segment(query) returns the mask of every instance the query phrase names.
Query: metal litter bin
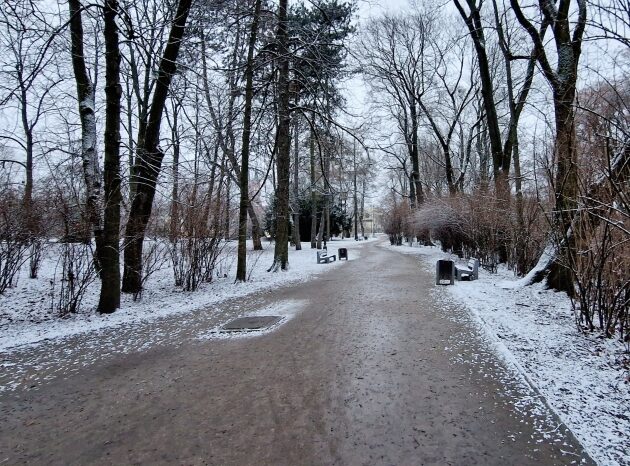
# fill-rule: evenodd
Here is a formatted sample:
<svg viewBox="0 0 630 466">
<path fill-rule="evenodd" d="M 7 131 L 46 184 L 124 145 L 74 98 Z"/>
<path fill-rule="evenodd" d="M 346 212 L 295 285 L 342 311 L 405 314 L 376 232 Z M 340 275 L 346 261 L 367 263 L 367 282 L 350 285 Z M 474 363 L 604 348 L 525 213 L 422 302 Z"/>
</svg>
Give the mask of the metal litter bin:
<svg viewBox="0 0 630 466">
<path fill-rule="evenodd" d="M 454 285 L 455 275 L 455 265 L 454 261 L 450 260 L 438 260 L 436 264 L 436 285 L 440 285 L 443 284 L 442 281 L 448 281 L 450 285 Z"/>
<path fill-rule="evenodd" d="M 338 256 L 339 260 L 343 259 L 348 260 L 348 255 L 347 248 L 339 248 L 338 251 Z"/>
</svg>

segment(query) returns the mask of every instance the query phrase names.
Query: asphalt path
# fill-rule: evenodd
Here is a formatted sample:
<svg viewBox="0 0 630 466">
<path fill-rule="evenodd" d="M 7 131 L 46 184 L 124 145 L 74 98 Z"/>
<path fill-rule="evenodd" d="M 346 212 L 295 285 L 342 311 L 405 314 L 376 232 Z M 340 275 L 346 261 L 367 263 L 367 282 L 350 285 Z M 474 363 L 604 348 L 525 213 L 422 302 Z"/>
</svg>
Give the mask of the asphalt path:
<svg viewBox="0 0 630 466">
<path fill-rule="evenodd" d="M 0 375 L 0 383 L 11 384 L 12 389 L 0 393 L 0 464 L 53 464 L 370 465 L 520 465 L 593 464 L 572 435 L 544 404 L 544 400 L 502 361 L 471 322 L 463 308 L 448 301 L 415 259 L 372 243 L 362 246 L 359 256 L 350 248 L 351 261 L 329 270 L 309 282 L 277 289 L 188 314 L 47 343 L 1 355 L 5 367 L 14 368 Z M 283 321 L 270 331 L 245 336 L 210 333 L 212 329 L 233 317 L 261 312 L 284 315 Z"/>
</svg>

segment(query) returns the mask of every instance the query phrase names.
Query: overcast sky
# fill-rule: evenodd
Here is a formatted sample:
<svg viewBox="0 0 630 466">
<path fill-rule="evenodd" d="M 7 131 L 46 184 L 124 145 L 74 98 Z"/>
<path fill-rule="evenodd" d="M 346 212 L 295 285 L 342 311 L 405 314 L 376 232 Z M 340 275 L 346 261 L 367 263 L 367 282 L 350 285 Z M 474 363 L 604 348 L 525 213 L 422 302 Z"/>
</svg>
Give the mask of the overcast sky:
<svg viewBox="0 0 630 466">
<path fill-rule="evenodd" d="M 378 16 L 386 12 L 392 12 L 404 10 L 409 3 L 408 0 L 388 0 L 384 1 L 374 0 L 358 0 L 358 16 L 357 20 L 359 24 L 369 18 L 374 16 Z M 348 112 L 352 114 L 357 114 L 363 111 L 368 107 L 365 101 L 367 97 L 367 90 L 365 84 L 360 76 L 356 76 L 344 83 L 345 93 L 348 105 Z M 347 118 L 342 118 L 345 122 Z M 347 124 L 352 124 L 348 120 Z"/>
</svg>

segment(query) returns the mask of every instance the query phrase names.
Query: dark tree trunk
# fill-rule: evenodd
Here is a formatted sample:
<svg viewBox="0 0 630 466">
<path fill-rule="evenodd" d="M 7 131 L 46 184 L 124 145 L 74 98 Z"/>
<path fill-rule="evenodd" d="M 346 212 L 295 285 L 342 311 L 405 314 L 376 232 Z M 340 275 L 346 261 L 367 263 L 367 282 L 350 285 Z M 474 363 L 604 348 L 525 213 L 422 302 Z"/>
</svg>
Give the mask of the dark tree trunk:
<svg viewBox="0 0 630 466">
<path fill-rule="evenodd" d="M 202 65 L 204 80 L 204 92 L 206 101 L 210 115 L 217 132 L 217 137 L 219 145 L 229 159 L 233 170 L 232 177 L 240 183 L 241 175 L 239 164 L 234 155 L 233 148 L 228 147 L 228 143 L 225 140 L 221 125 L 214 109 L 210 95 L 209 81 L 206 56 L 205 39 L 202 32 L 201 38 L 202 40 Z M 247 212 L 252 225 L 252 238 L 254 250 L 263 250 L 261 239 L 262 230 L 261 225 L 250 198 L 248 205 Z M 230 128 L 231 123 L 228 123 L 228 133 L 232 133 Z M 227 113 L 230 114 L 228 121 L 232 119 L 231 110 Z M 234 104 L 230 103 L 230 110 Z M 232 67 L 236 67 L 235 63 Z"/>
<path fill-rule="evenodd" d="M 354 231 L 354 238 L 356 242 L 359 239 L 358 234 L 358 215 L 359 217 L 358 208 L 357 185 L 357 176 L 356 153 L 356 141 L 353 150 L 353 209 Z M 411 200 L 411 204 L 413 205 L 414 199 L 412 196 Z M 413 186 L 413 184 L 410 185 Z"/>
<path fill-rule="evenodd" d="M 33 166 L 34 144 L 33 130 L 28 118 L 28 102 L 27 89 L 22 77 L 21 72 L 19 70 L 20 92 L 20 104 L 21 120 L 25 136 L 24 146 L 26 154 L 25 173 L 25 180 L 23 202 L 23 207 L 24 229 L 23 233 L 30 239 L 35 231 L 35 219 L 33 213 Z"/>
<path fill-rule="evenodd" d="M 310 184 L 311 206 L 311 228 L 310 233 L 311 247 L 312 249 L 317 248 L 317 207 L 315 185 L 316 181 L 315 166 L 315 138 L 314 129 L 311 128 L 309 143 L 310 169 Z M 311 124 L 314 124 L 314 118 Z"/>
<path fill-rule="evenodd" d="M 150 111 L 148 117 L 146 127 L 138 142 L 136 162 L 131 178 L 132 189 L 134 194 L 125 231 L 124 272 L 122 288 L 124 292 L 139 293 L 142 287 L 142 256 L 143 242 L 147 225 L 150 218 L 157 180 L 161 167 L 164 154 L 159 147 L 159 138 L 162 116 L 169 88 L 177 66 L 177 59 L 182 39 L 185 31 L 187 18 L 190 10 L 192 0 L 180 0 L 177 9 L 166 47 L 159 67 Z"/>
<path fill-rule="evenodd" d="M 411 116 L 411 123 L 412 128 L 411 141 L 412 148 L 411 149 L 412 173 L 410 183 L 413 188 L 413 196 L 411 199 L 411 208 L 421 206 L 424 202 L 424 196 L 420 179 L 419 158 L 418 135 L 418 117 L 416 103 L 412 101 L 410 114 Z"/>
<path fill-rule="evenodd" d="M 517 226 L 516 227 L 517 236 L 515 244 L 516 268 L 518 273 L 523 273 L 526 267 L 527 250 L 526 245 L 521 173 L 518 134 L 518 123 L 533 81 L 536 62 L 536 55 L 535 50 L 530 56 L 524 82 L 520 93 L 516 99 L 512 74 L 512 53 L 509 47 L 509 37 L 505 35 L 503 25 L 500 18 L 496 0 L 493 0 L 493 8 L 496 28 L 499 39 L 499 46 L 504 59 L 510 116 L 508 127 L 508 133 L 503 148 L 504 157 L 508 164 L 513 158 L 515 177 Z M 504 246 L 501 251 L 501 255 L 507 259 L 507 250 Z M 543 26 L 542 35 L 547 27 Z"/>
<path fill-rule="evenodd" d="M 245 73 L 245 101 L 242 140 L 240 186 L 238 250 L 236 280 L 243 282 L 247 280 L 246 262 L 247 258 L 246 242 L 247 236 L 247 223 L 248 209 L 250 204 L 249 193 L 249 158 L 251 131 L 252 107 L 252 103 L 254 95 L 253 83 L 254 71 L 254 54 L 260 13 L 262 0 L 255 0 L 254 13 L 251 24 Z"/>
<path fill-rule="evenodd" d="M 575 250 L 575 242 L 572 227 L 576 212 L 578 187 L 577 176 L 577 159 L 574 104 L 582 39 L 586 23 L 586 0 L 578 0 L 578 15 L 576 20 L 570 20 L 571 0 L 561 2 L 557 5 L 553 2 L 541 2 L 539 7 L 543 16 L 543 25 L 540 33 L 525 17 L 517 0 L 509 0 L 519 23 L 524 27 L 534 42 L 534 51 L 539 64 L 553 91 L 556 132 L 555 150 L 556 172 L 554 183 L 555 201 L 554 218 L 555 242 L 554 255 L 551 259 L 541 258 L 546 264 L 539 264 L 541 271 L 536 274 L 535 281 L 539 281 L 545 278 L 549 287 L 572 295 L 574 291 L 572 269 Z M 543 35 L 548 25 L 552 27 L 558 60 L 556 71 L 552 69 L 545 50 Z M 571 24 L 576 24 L 571 34 Z"/>
<path fill-rule="evenodd" d="M 263 250 L 261 239 L 262 234 L 262 230 L 258 217 L 250 200 L 248 208 L 248 212 L 249 218 L 251 222 L 251 230 L 253 245 L 253 250 L 258 251 Z"/>
<path fill-rule="evenodd" d="M 280 0 L 279 4 L 277 37 L 278 57 L 278 102 L 277 109 L 278 115 L 276 167 L 277 173 L 276 200 L 277 217 L 276 236 L 274 255 L 274 261 L 270 269 L 274 271 L 288 269 L 288 247 L 289 207 L 290 161 L 290 111 L 289 74 L 288 23 L 287 16 L 288 0 Z"/>
<path fill-rule="evenodd" d="M 301 250 L 300 225 L 300 213 L 299 190 L 299 122 L 296 114 L 294 117 L 294 145 L 293 178 L 293 204 L 294 208 L 292 237 L 296 250 Z M 296 108 L 298 103 L 299 94 L 296 92 Z"/>
<path fill-rule="evenodd" d="M 573 234 L 569 234 L 577 205 L 578 184 L 577 175 L 577 153 L 575 145 L 575 134 L 573 100 L 575 96 L 575 86 L 571 89 L 567 89 L 558 96 L 554 91 L 554 106 L 556 122 L 556 174 L 554 183 L 555 199 L 555 227 L 557 236 L 556 241 L 560 246 L 558 251 L 563 263 L 557 260 L 552 263 L 547 276 L 547 285 L 552 288 L 573 294 L 573 277 L 572 273 L 573 257 L 575 247 Z"/>
<path fill-rule="evenodd" d="M 120 55 L 118 33 L 116 18 L 118 14 L 118 0 L 106 0 L 104 7 L 104 33 L 106 53 L 105 89 L 106 105 L 106 115 L 104 141 L 105 147 L 104 170 L 104 194 L 105 202 L 104 211 L 103 250 L 100 258 L 102 285 L 98 307 L 98 313 L 111 313 L 120 307 L 120 292 L 121 288 L 119 256 L 120 214 L 121 193 L 120 186 L 120 143 L 121 101 L 122 89 L 120 83 Z"/>
<path fill-rule="evenodd" d="M 174 241 L 179 237 L 180 227 L 180 219 L 179 206 L 180 202 L 179 197 L 179 173 L 180 145 L 180 140 L 178 128 L 178 116 L 179 112 L 178 105 L 175 103 L 173 110 L 173 119 L 171 131 L 171 136 L 173 143 L 173 166 L 172 170 L 173 182 L 171 197 L 170 222 L 169 231 L 170 240 Z"/>
</svg>

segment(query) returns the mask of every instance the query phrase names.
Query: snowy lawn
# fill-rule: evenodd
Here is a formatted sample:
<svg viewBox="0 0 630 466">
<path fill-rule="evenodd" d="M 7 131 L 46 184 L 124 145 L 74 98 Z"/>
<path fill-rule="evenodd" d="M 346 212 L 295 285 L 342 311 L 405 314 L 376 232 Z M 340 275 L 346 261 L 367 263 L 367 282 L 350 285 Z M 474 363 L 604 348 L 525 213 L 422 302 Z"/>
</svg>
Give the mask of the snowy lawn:
<svg viewBox="0 0 630 466">
<path fill-rule="evenodd" d="M 630 383 L 628 371 L 629 356 L 624 344 L 617 339 L 603 339 L 598 334 L 586 335 L 578 330 L 568 297 L 564 294 L 545 290 L 541 285 L 521 286 L 510 271 L 503 269 L 493 275 L 480 268 L 479 280 L 471 282 L 455 282 L 455 286 L 436 286 L 433 293 L 440 299 L 454 299 L 466 307 L 474 321 L 479 325 L 491 346 L 495 349 L 508 365 L 518 371 L 528 384 L 545 398 L 549 406 L 571 430 L 592 457 L 601 465 L 630 465 Z M 384 246 L 389 249 L 420 257 L 423 268 L 435 275 L 435 261 L 446 258 L 456 259 L 434 247 Z"/>
<path fill-rule="evenodd" d="M 0 297 L 0 353 L 25 345 L 32 345 L 45 340 L 63 337 L 184 313 L 218 304 L 228 299 L 243 297 L 256 292 L 307 280 L 312 276 L 343 265 L 345 261 L 337 261 L 327 264 L 316 264 L 316 250 L 310 249 L 310 243 L 302 242 L 302 251 L 296 251 L 291 246 L 289 254 L 289 268 L 287 272 L 267 273 L 273 259 L 274 244 L 264 241 L 264 251 L 253 251 L 250 243 L 248 250 L 248 272 L 251 279 L 246 283 L 234 283 L 236 267 L 236 242 L 229 242 L 223 253 L 212 283 L 205 283 L 195 292 L 185 292 L 174 286 L 173 273 L 168 262 L 149 278 L 140 300 L 134 301 L 130 295 L 123 295 L 121 309 L 111 315 L 99 315 L 95 312 L 101 282 L 94 281 L 87 291 L 79 312 L 61 319 L 52 308 L 53 293 L 51 284 L 58 262 L 58 245 L 53 245 L 48 248 L 42 263 L 38 279 L 28 279 L 27 266 L 23 267 L 16 287 L 8 289 Z M 358 259 L 361 247 L 368 241 L 356 242 L 352 239 L 334 240 L 327 243 L 329 254 L 336 254 L 339 247 L 347 247 L 350 261 Z"/>
</svg>

